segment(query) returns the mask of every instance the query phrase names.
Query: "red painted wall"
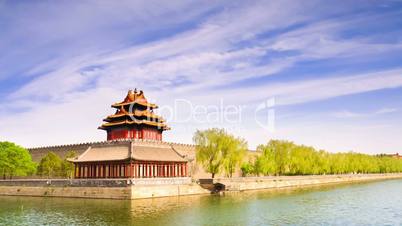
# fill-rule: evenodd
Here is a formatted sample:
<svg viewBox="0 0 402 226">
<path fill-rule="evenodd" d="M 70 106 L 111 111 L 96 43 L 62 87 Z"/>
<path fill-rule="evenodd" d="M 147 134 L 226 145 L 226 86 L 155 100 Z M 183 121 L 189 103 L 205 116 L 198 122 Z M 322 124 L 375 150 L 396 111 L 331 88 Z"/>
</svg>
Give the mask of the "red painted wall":
<svg viewBox="0 0 402 226">
<path fill-rule="evenodd" d="M 155 129 L 145 128 L 139 130 L 135 129 L 117 129 L 111 130 L 107 132 L 107 140 L 126 139 L 139 139 L 158 140 L 162 140 L 162 132 L 159 131 Z"/>
</svg>

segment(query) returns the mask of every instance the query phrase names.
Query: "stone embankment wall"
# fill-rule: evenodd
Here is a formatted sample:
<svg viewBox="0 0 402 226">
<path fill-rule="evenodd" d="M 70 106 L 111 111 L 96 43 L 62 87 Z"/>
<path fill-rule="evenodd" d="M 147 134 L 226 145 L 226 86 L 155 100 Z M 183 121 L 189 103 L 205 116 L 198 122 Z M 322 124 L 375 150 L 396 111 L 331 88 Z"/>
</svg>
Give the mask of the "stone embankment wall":
<svg viewBox="0 0 402 226">
<path fill-rule="evenodd" d="M 137 199 L 159 197 L 202 194 L 209 194 L 211 191 L 204 189 L 197 184 L 191 182 L 191 178 L 144 178 L 140 179 L 75 179 L 71 180 L 63 179 L 29 179 L 7 180 L 0 180 L 0 195 L 36 196 L 88 198 L 126 199 Z"/>
<path fill-rule="evenodd" d="M 137 199 L 185 195 L 210 194 L 212 189 L 217 186 L 225 191 L 241 191 L 263 189 L 295 188 L 299 187 L 340 183 L 345 183 L 392 179 L 402 178 L 402 173 L 398 174 L 372 174 L 350 175 L 333 175 L 311 176 L 291 176 L 269 177 L 222 178 L 211 180 L 202 180 L 213 185 L 208 188 L 208 184 L 193 183 L 190 178 L 162 178 L 124 179 L 99 179 L 87 180 L 81 179 L 67 180 L 63 179 L 47 180 L 34 180 L 30 179 L 22 180 L 0 180 L 0 195 L 42 196 L 61 197 L 96 198 L 121 199 Z"/>
<path fill-rule="evenodd" d="M 376 180 L 393 179 L 402 178 L 402 173 L 396 173 L 394 174 L 354 174 L 332 175 L 323 175 L 301 176 L 283 176 L 261 177 L 252 177 L 230 178 L 222 178 L 214 179 L 213 182 L 216 186 L 218 184 L 224 186 L 223 190 L 228 191 L 243 191 L 247 190 L 268 189 L 309 186 L 329 184 L 340 183 L 357 182 L 372 181 Z"/>
</svg>

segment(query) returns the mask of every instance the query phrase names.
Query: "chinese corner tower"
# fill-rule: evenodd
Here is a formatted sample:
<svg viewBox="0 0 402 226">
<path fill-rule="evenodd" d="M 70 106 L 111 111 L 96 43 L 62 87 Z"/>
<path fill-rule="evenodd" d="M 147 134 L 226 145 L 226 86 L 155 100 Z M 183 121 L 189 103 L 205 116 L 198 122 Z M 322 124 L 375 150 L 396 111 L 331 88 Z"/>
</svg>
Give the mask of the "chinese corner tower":
<svg viewBox="0 0 402 226">
<path fill-rule="evenodd" d="M 107 131 L 107 140 L 126 139 L 137 139 L 158 140 L 162 140 L 162 132 L 169 129 L 162 118 L 153 112 L 158 106 L 152 103 L 149 103 L 145 97 L 143 91 L 139 91 L 138 93 L 136 89 L 134 91 L 130 90 L 122 103 L 121 101 L 110 106 L 117 109 L 115 114 L 107 116 L 104 120 L 106 123 L 102 124 L 99 128 Z"/>
</svg>

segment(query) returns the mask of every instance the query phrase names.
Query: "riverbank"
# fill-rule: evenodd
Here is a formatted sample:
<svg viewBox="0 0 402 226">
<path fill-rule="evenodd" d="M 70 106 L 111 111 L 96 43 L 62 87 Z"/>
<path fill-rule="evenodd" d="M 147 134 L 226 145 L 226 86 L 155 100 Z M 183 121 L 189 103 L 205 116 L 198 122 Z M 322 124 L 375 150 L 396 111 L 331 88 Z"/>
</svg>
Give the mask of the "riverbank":
<svg viewBox="0 0 402 226">
<path fill-rule="evenodd" d="M 38 179 L 34 180 L 25 179 L 15 180 L 4 180 L 0 181 L 0 195 L 23 196 L 65 197 L 78 198 L 130 199 L 138 199 L 162 197 L 191 195 L 208 194 L 212 192 L 234 192 L 252 190 L 291 188 L 297 188 L 305 186 L 310 186 L 331 184 L 361 182 L 402 178 L 402 173 L 396 174 L 359 174 L 337 175 L 297 176 L 259 177 L 225 178 L 209 179 L 201 180 L 196 183 L 192 182 L 190 178 L 156 178 L 128 179 L 124 180 L 120 179 L 84 180 L 83 179 L 65 180 L 61 179 L 49 180 Z"/>
<path fill-rule="evenodd" d="M 251 177 L 229 178 L 218 178 L 213 180 L 213 184 L 220 184 L 224 186 L 223 190 L 228 191 L 241 191 L 252 190 L 269 189 L 298 187 L 320 185 L 326 184 L 347 183 L 370 181 L 402 178 L 402 173 L 394 173 L 390 174 L 353 174 L 331 175 L 322 175 L 300 176 L 283 176 L 261 177 Z"/>
</svg>

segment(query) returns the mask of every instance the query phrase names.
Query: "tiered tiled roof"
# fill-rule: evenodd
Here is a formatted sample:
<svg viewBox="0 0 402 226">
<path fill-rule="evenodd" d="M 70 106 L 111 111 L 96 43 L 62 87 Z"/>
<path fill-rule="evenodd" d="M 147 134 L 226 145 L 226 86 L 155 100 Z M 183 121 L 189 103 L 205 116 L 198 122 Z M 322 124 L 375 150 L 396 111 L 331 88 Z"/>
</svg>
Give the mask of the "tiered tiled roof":
<svg viewBox="0 0 402 226">
<path fill-rule="evenodd" d="M 135 91 L 129 90 L 127 95 L 123 101 L 118 103 L 112 104 L 112 107 L 117 109 L 115 114 L 107 116 L 104 120 L 106 123 L 102 124 L 99 128 L 100 129 L 108 130 L 107 129 L 115 126 L 134 125 L 145 125 L 153 127 L 156 127 L 161 130 L 166 130 L 170 129 L 162 118 L 154 113 L 153 110 L 159 107 L 156 104 L 150 103 L 147 100 L 142 90 L 138 92 L 135 88 Z"/>
<path fill-rule="evenodd" d="M 103 146 L 89 146 L 87 150 L 84 153 L 77 157 L 69 159 L 69 161 L 74 162 L 88 162 L 111 161 L 130 160 L 130 159 L 142 161 L 153 161 L 176 162 L 187 162 L 187 159 L 173 148 L 171 144 L 163 142 L 144 142 L 136 140 L 131 140 L 129 146 L 125 145 Z"/>
</svg>

